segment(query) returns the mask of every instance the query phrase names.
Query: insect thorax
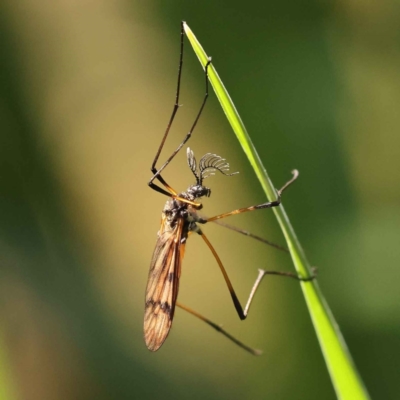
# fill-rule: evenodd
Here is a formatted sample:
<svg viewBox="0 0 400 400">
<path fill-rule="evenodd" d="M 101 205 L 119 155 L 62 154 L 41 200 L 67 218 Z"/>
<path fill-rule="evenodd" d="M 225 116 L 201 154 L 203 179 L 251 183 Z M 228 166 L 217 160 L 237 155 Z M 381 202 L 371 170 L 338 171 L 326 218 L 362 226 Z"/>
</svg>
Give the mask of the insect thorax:
<svg viewBox="0 0 400 400">
<path fill-rule="evenodd" d="M 183 219 L 190 224 L 195 223 L 197 219 L 196 210 L 193 206 L 183 201 L 173 198 L 166 202 L 163 211 L 163 213 L 166 218 L 166 221 L 169 225 L 173 229 L 179 219 Z M 186 191 L 178 194 L 179 198 L 185 199 L 192 202 L 197 202 L 198 199 L 205 196 L 210 196 L 211 190 L 207 187 L 200 185 L 196 184 L 190 186 Z"/>
</svg>

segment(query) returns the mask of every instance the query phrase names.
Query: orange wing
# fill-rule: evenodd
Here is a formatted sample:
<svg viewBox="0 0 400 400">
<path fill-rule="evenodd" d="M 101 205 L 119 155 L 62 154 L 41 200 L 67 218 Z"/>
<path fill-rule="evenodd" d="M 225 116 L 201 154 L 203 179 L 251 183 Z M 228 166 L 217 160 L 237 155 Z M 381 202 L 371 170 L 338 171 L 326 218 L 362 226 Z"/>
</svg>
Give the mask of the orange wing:
<svg viewBox="0 0 400 400">
<path fill-rule="evenodd" d="M 144 325 L 144 336 L 146 344 L 149 350 L 154 351 L 158 350 L 168 336 L 172 323 L 179 286 L 179 281 L 181 269 L 181 263 L 183 258 L 185 245 L 181 241 L 183 234 L 184 219 L 177 220 L 175 227 L 171 228 L 163 216 L 162 223 L 153 255 L 151 263 L 146 291 Z"/>
</svg>

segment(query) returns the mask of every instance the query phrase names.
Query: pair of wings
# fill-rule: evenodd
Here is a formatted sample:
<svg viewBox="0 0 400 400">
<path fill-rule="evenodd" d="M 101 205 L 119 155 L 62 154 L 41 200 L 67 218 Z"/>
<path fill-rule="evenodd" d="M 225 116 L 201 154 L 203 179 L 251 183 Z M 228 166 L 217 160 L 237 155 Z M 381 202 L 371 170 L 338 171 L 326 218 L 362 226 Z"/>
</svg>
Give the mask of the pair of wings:
<svg viewBox="0 0 400 400">
<path fill-rule="evenodd" d="M 146 291 L 145 301 L 144 332 L 145 342 L 149 350 L 154 351 L 158 350 L 168 336 L 172 324 L 178 292 L 182 261 L 185 248 L 185 244 L 181 242 L 184 234 L 184 219 L 178 219 L 175 226 L 171 228 L 170 224 L 166 221 L 166 217 L 163 214 L 162 222 L 155 248 L 151 262 Z"/>
</svg>

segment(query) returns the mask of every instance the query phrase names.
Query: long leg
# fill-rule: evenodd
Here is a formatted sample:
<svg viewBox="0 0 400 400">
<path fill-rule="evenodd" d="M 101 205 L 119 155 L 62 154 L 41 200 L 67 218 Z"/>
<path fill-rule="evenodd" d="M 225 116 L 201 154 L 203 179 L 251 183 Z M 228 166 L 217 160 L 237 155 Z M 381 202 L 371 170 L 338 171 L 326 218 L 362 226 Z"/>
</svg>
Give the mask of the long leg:
<svg viewBox="0 0 400 400">
<path fill-rule="evenodd" d="M 186 306 L 183 305 L 178 302 L 176 302 L 176 306 L 177 306 L 193 315 L 203 321 L 232 341 L 234 343 L 240 347 L 247 351 L 253 355 L 261 355 L 263 351 L 256 349 L 252 348 L 248 346 L 234 337 L 226 331 L 219 325 L 211 321 L 207 318 Z"/>
<path fill-rule="evenodd" d="M 184 145 L 188 141 L 192 134 L 196 126 L 201 115 L 207 100 L 208 96 L 208 68 L 211 62 L 211 58 L 210 57 L 205 67 L 205 80 L 206 92 L 202 104 L 193 124 L 191 128 L 183 140 L 171 155 L 157 171 L 155 168 L 151 170 L 154 174 L 149 183 L 150 187 L 156 177 L 158 179 L 160 176 L 160 174 L 164 169 L 172 160 Z"/>
<path fill-rule="evenodd" d="M 165 132 L 152 164 L 151 169 L 152 173 L 158 172 L 155 166 L 159 158 L 161 152 L 166 140 L 173 122 L 176 114 L 180 105 L 179 106 L 180 87 L 182 71 L 183 61 L 184 36 L 184 26 L 182 21 L 181 26 L 181 33 L 180 54 L 178 72 L 178 77 L 176 93 L 175 98 L 175 102 L 171 116 Z"/>
<path fill-rule="evenodd" d="M 172 160 L 191 136 L 197 124 L 206 103 L 208 96 L 208 68 L 211 62 L 211 58 L 210 57 L 205 67 L 205 80 L 206 92 L 201 107 L 191 128 L 183 140 L 173 153 L 159 169 L 155 167 L 168 135 L 179 106 L 179 100 L 181 76 L 182 71 L 183 59 L 184 28 L 182 21 L 181 30 L 181 48 L 179 66 L 178 79 L 176 95 L 173 111 L 162 140 L 152 164 L 151 169 L 153 175 L 151 179 L 148 183 L 149 186 L 155 190 L 170 197 L 175 197 L 176 193 L 166 182 L 160 174 L 164 169 Z M 157 178 L 166 188 L 166 190 L 158 186 L 153 182 Z"/>
<path fill-rule="evenodd" d="M 197 232 L 203 239 L 211 251 L 215 258 L 218 264 L 223 275 L 225 281 L 227 285 L 236 310 L 241 320 L 247 319 L 248 312 L 256 291 L 262 280 L 265 275 L 275 275 L 289 277 L 297 280 L 306 282 L 314 279 L 315 275 L 308 277 L 300 277 L 293 273 L 289 272 L 271 271 L 266 271 L 259 268 L 259 274 L 252 288 L 244 310 L 236 294 L 226 271 L 217 253 L 212 245 L 202 231 L 198 228 Z"/>
<path fill-rule="evenodd" d="M 204 219 L 201 218 L 197 221 L 200 223 L 205 223 L 209 222 L 228 217 L 229 216 L 251 211 L 279 206 L 281 202 L 281 196 L 284 190 L 292 184 L 297 178 L 299 173 L 296 169 L 292 171 L 293 176 L 281 189 L 277 191 L 277 200 L 270 202 L 263 203 L 258 205 L 237 209 L 227 213 L 222 214 L 212 217 Z"/>
<path fill-rule="evenodd" d="M 244 235 L 252 238 L 261 242 L 277 249 L 284 252 L 289 253 L 288 249 L 280 245 L 274 243 L 268 240 L 254 234 L 250 232 L 234 226 L 221 222 L 218 220 L 211 221 L 218 225 L 234 231 Z"/>
<path fill-rule="evenodd" d="M 168 135 L 176 114 L 179 108 L 180 84 L 181 80 L 183 61 L 184 37 L 184 27 L 182 21 L 181 26 L 181 33 L 180 54 L 178 71 L 177 90 L 176 88 L 175 102 L 171 116 L 165 132 L 152 164 L 151 167 L 152 174 L 156 174 L 157 172 L 156 164 L 159 158 L 161 152 L 163 148 Z M 150 187 L 159 192 L 168 196 L 176 194 L 173 190 L 160 175 L 152 177 L 151 181 L 148 183 Z M 168 190 L 168 191 L 165 190 L 153 183 L 153 181 L 156 177 Z"/>
</svg>

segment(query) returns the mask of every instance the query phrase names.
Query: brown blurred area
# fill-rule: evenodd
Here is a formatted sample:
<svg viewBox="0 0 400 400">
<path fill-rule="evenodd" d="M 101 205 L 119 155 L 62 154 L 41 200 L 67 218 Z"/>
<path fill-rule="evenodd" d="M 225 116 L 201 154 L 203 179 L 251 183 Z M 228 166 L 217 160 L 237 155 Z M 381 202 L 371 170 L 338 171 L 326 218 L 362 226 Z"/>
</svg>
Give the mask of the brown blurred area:
<svg viewBox="0 0 400 400">
<path fill-rule="evenodd" d="M 296 166 L 302 177 L 285 199 L 285 206 L 313 265 L 318 265 L 320 284 L 336 316 L 367 387 L 376 398 L 394 399 L 399 389 L 397 380 L 399 341 L 398 247 L 400 212 L 399 166 L 400 38 L 398 26 L 399 8 L 394 0 L 377 3 L 308 1 L 304 9 L 293 0 L 275 6 L 272 2 L 231 2 L 191 4 L 181 1 L 84 1 L 6 0 L 0 7 L 1 88 L 0 111 L 1 162 L 0 301 L 0 400 L 215 398 L 330 399 L 335 396 L 298 286 L 271 278 L 260 292 L 247 322 L 239 322 L 215 262 L 199 238 L 190 238 L 184 261 L 180 300 L 219 323 L 246 343 L 264 349 L 264 356 L 254 359 L 187 314 L 177 310 L 171 335 L 158 353 L 149 353 L 142 340 L 143 299 L 149 264 L 165 198 L 149 189 L 150 166 L 173 108 L 179 52 L 179 23 L 184 18 L 212 57 L 277 187 Z M 189 144 L 198 157 L 209 151 L 226 157 L 239 176 L 209 178 L 212 196 L 204 202 L 207 215 L 265 201 L 263 195 L 213 95 Z M 289 270 L 292 266 L 286 256 L 217 226 L 207 226 L 207 234 L 220 254 L 243 303 L 259 268 Z M 183 137 L 195 117 L 204 93 L 202 70 L 186 42 L 181 107 L 162 158 L 167 158 Z M 266 211 L 228 221 L 279 243 L 284 241 L 272 216 Z M 165 172 L 166 179 L 180 192 L 193 182 L 183 151 Z"/>
</svg>

